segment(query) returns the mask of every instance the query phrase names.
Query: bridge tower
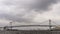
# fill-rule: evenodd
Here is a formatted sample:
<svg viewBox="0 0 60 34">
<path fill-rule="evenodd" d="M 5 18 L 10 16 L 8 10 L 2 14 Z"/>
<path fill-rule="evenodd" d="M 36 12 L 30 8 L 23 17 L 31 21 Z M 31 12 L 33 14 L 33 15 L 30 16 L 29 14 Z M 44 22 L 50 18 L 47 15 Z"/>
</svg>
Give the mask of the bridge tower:
<svg viewBox="0 0 60 34">
<path fill-rule="evenodd" d="M 49 29 L 50 31 L 52 26 L 51 23 L 51 19 L 49 19 Z"/>
<path fill-rule="evenodd" d="M 10 22 L 11 29 L 12 31 L 12 22 Z"/>
</svg>

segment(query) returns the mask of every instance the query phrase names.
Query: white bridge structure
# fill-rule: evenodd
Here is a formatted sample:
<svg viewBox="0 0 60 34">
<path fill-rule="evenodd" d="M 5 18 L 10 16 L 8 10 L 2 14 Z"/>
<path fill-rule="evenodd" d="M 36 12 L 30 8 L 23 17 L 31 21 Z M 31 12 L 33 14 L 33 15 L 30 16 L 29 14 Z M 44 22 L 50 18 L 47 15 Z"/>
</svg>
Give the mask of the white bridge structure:
<svg viewBox="0 0 60 34">
<path fill-rule="evenodd" d="M 12 26 L 12 22 L 11 21 L 11 26 L 0 27 L 1 28 L 5 29 L 12 28 L 10 29 L 17 27 L 49 27 L 49 29 L 50 31 L 52 27 L 56 27 L 60 25 L 52 25 L 52 21 L 54 24 L 57 24 L 50 19 L 49 20 L 47 20 L 49 24 L 47 25 L 24 25 Z M 45 21 L 41 23 L 41 24 L 45 23 Z"/>
</svg>

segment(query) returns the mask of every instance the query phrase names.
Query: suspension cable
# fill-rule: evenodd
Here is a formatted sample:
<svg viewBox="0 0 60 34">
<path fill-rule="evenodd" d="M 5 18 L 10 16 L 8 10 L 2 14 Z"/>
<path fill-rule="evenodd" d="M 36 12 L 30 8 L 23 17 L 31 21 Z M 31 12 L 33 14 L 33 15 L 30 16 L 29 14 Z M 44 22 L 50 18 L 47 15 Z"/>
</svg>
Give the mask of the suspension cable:
<svg viewBox="0 0 60 34">
<path fill-rule="evenodd" d="M 43 24 L 49 21 L 47 20 L 44 21 L 39 23 L 39 24 Z"/>
</svg>

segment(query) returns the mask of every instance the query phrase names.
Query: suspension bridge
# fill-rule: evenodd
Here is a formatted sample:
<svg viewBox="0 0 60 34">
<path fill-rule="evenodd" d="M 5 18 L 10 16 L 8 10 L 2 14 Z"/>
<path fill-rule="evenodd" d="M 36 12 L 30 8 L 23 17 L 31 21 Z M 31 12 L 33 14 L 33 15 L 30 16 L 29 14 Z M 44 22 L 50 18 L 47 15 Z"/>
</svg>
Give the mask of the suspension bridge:
<svg viewBox="0 0 60 34">
<path fill-rule="evenodd" d="M 47 20 L 43 22 L 42 22 L 38 25 L 24 25 L 12 26 L 12 22 L 11 21 L 11 26 L 0 27 L 1 28 L 5 29 L 9 28 L 13 29 L 11 28 L 20 27 L 49 27 L 49 30 L 51 30 L 51 27 L 55 27 L 59 26 L 59 25 L 50 19 L 48 20 Z M 39 25 L 44 23 L 48 21 L 48 25 Z M 52 25 L 53 22 L 55 25 Z"/>
</svg>

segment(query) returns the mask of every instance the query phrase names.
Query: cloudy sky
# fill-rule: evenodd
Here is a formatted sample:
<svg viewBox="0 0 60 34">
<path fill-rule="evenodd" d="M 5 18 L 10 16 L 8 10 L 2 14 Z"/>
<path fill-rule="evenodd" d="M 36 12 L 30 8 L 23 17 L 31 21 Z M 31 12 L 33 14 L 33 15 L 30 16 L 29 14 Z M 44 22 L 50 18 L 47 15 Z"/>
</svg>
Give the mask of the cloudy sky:
<svg viewBox="0 0 60 34">
<path fill-rule="evenodd" d="M 17 25 L 30 24 L 40 24 L 40 23 L 49 19 L 53 20 L 53 21 L 57 22 L 58 25 L 60 21 L 60 0 L 0 0 L 0 26 L 5 26 L 10 24 L 8 23 L 12 21 L 13 23 L 13 25 Z"/>
</svg>

